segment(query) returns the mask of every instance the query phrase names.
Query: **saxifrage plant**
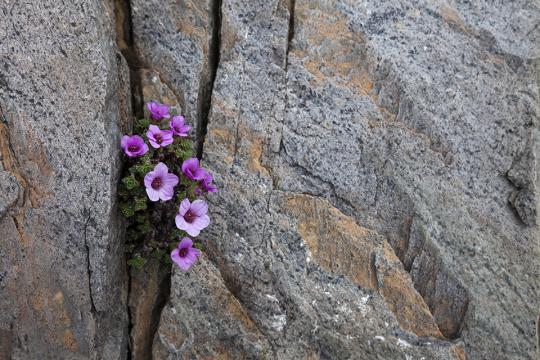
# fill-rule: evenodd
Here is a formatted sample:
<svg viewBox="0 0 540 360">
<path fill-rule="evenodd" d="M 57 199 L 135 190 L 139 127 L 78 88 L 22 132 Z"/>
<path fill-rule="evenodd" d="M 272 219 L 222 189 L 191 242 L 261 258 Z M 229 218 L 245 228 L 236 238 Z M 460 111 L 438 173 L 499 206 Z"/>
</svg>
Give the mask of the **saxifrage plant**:
<svg viewBox="0 0 540 360">
<path fill-rule="evenodd" d="M 168 262 L 173 262 L 185 271 L 195 264 L 201 253 L 201 244 L 193 241 L 210 223 L 207 204 L 204 198 L 207 193 L 216 192 L 212 175 L 205 169 L 201 167 L 193 152 L 193 141 L 189 134 L 192 127 L 185 123 L 184 117 L 171 110 L 170 106 L 153 101 L 147 104 L 150 117 L 136 120 L 133 133 L 122 137 L 121 144 L 125 157 L 124 173 L 119 189 L 121 211 L 128 221 L 126 250 L 130 254 L 129 265 L 140 268 L 146 263 L 148 257 L 153 256 Z"/>
</svg>

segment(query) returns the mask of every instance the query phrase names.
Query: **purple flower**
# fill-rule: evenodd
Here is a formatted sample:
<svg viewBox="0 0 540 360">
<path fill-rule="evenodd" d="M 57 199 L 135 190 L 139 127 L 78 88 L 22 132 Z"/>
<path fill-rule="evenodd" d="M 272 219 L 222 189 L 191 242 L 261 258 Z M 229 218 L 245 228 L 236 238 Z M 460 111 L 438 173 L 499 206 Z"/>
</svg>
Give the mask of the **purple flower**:
<svg viewBox="0 0 540 360">
<path fill-rule="evenodd" d="M 171 252 L 171 257 L 172 261 L 176 263 L 183 271 L 187 271 L 196 263 L 198 258 L 201 254 L 200 250 L 193 247 L 193 241 L 189 238 L 185 237 L 181 239 L 181 240 L 177 248 Z"/>
<path fill-rule="evenodd" d="M 199 160 L 196 158 L 191 158 L 186 160 L 185 160 L 182 165 L 182 171 L 184 175 L 188 178 L 192 180 L 201 180 L 205 177 L 206 173 L 204 169 L 200 167 L 199 166 Z"/>
<path fill-rule="evenodd" d="M 160 120 L 164 118 L 170 118 L 169 110 L 169 106 L 165 104 L 161 104 L 155 101 L 151 101 L 153 102 L 147 103 L 147 107 L 150 112 L 151 118 L 155 120 Z"/>
<path fill-rule="evenodd" d="M 172 143 L 173 141 L 173 135 L 172 131 L 168 130 L 161 130 L 158 126 L 154 125 L 150 125 L 148 130 L 146 134 L 152 147 L 157 148 L 163 147 Z"/>
<path fill-rule="evenodd" d="M 157 201 L 160 199 L 164 201 L 172 199 L 174 193 L 173 188 L 178 184 L 179 180 L 177 176 L 171 173 L 168 173 L 168 169 L 166 165 L 160 162 L 155 166 L 154 171 L 151 171 L 144 176 L 144 183 L 148 196 L 151 201 Z"/>
<path fill-rule="evenodd" d="M 186 137 L 188 136 L 188 132 L 193 128 L 189 125 L 185 124 L 185 118 L 180 115 L 176 115 L 178 116 L 173 116 L 173 117 L 169 124 L 173 134 L 182 137 Z"/>
<path fill-rule="evenodd" d="M 210 173 L 206 173 L 204 178 L 199 182 L 199 186 L 197 186 L 196 191 L 198 195 L 202 194 L 203 192 L 214 193 L 212 192 L 217 192 L 217 188 L 212 184 L 213 178 L 211 174 Z"/>
<path fill-rule="evenodd" d="M 141 137 L 137 135 L 130 136 L 124 135 L 121 140 L 121 146 L 125 153 L 129 157 L 136 157 L 144 155 L 149 149 L 147 145 Z"/>
<path fill-rule="evenodd" d="M 207 215 L 208 207 L 205 201 L 201 200 L 196 200 L 192 203 L 186 198 L 181 203 L 179 207 L 179 212 L 175 218 L 175 222 L 178 229 L 186 231 L 191 236 L 198 236 L 201 230 L 207 227 L 210 223 L 210 217 Z"/>
</svg>

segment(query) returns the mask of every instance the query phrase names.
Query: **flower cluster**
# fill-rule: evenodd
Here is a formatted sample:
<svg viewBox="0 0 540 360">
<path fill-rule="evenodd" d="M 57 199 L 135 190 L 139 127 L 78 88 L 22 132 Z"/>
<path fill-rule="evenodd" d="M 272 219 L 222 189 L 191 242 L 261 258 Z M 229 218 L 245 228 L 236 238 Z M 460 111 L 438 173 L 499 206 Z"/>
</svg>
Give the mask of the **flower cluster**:
<svg viewBox="0 0 540 360">
<path fill-rule="evenodd" d="M 216 192 L 217 188 L 213 184 L 213 177 L 207 170 L 201 167 L 197 158 L 193 156 L 193 143 L 188 134 L 192 127 L 186 123 L 183 116 L 175 114 L 169 106 L 152 101 L 146 105 L 151 118 L 136 121 L 133 135 L 124 135 L 121 140 L 121 146 L 126 157 L 126 167 L 119 191 L 121 199 L 121 211 L 128 220 L 128 252 L 132 253 L 128 264 L 141 268 L 149 255 L 172 261 L 185 271 L 195 264 L 201 253 L 199 243 L 195 243 L 191 238 L 197 237 L 210 223 L 207 204 L 203 197 L 208 193 Z"/>
</svg>

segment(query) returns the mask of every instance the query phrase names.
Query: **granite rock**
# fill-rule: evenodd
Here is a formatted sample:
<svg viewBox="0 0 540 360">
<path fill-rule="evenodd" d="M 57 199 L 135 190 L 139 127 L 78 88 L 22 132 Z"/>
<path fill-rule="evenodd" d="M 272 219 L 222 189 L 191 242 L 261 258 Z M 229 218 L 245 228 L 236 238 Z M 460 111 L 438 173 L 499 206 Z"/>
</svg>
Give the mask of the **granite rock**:
<svg viewBox="0 0 540 360">
<path fill-rule="evenodd" d="M 540 306 L 539 160 L 540 49 L 538 45 L 540 9 L 534 1 L 497 2 L 479 1 L 226 0 L 34 1 L 25 4 L 0 0 L 0 9 L 8 21 L 0 22 L 0 229 L 0 352 L 13 359 L 72 358 L 125 358 L 130 338 L 132 358 L 336 359 L 534 359 L 537 352 L 538 310 Z M 154 263 L 126 277 L 122 244 L 123 226 L 116 209 L 116 186 L 121 166 L 118 154 L 118 135 L 130 129 L 131 101 L 137 114 L 143 99 L 173 103 L 194 126 L 203 165 L 212 171 L 220 191 L 209 197 L 212 225 L 200 235 L 206 253 L 189 273 L 173 270 L 169 286 L 167 270 Z M 127 61 L 118 53 L 113 29 Z"/>
<path fill-rule="evenodd" d="M 176 101 L 182 109 L 187 121 L 195 125 L 195 129 L 198 138 L 202 138 L 204 134 L 204 125 L 208 111 L 208 106 L 211 89 L 212 74 L 211 65 L 216 55 L 212 44 L 214 24 L 214 17 L 213 13 L 216 9 L 212 0 L 185 1 L 131 0 L 132 27 L 134 47 L 140 66 L 159 73 L 161 81 L 175 94 Z"/>
<path fill-rule="evenodd" d="M 201 264 L 187 273 L 181 273 L 180 268 L 175 268 L 171 286 L 171 300 L 161 313 L 161 323 L 159 329 L 154 338 L 153 351 L 153 359 L 175 359 L 179 356 L 187 358 L 250 359 L 267 358 L 270 353 L 269 344 L 241 304 L 228 289 L 219 271 L 208 259 L 203 256 Z"/>
<path fill-rule="evenodd" d="M 0 270 L 0 357 L 16 359 L 82 359 L 97 358 L 118 359 L 126 356 L 127 342 L 126 282 L 122 230 L 116 207 L 116 188 L 120 167 L 118 146 L 119 134 L 127 126 L 130 99 L 124 59 L 117 53 L 113 32 L 113 16 L 107 3 L 100 1 L 38 1 L 16 2 L 2 0 L 0 4 L 3 20 L 0 25 L 0 179 Z"/>
<path fill-rule="evenodd" d="M 367 1 L 261 1 L 223 0 L 221 7 L 220 53 L 203 156 L 204 165 L 214 172 L 220 191 L 210 197 L 213 225 L 201 236 L 209 257 L 198 266 L 216 265 L 226 286 L 252 320 L 270 346 L 270 358 L 391 359 L 395 358 L 458 359 L 534 359 L 540 276 L 537 217 L 538 193 L 538 31 L 536 24 L 540 11 L 534 3 L 525 1 L 493 5 L 487 2 Z M 190 341 L 180 340 L 159 356 L 184 356 L 198 349 L 197 337 Z M 186 291 L 181 297 L 173 292 L 168 306 L 176 307 L 201 298 L 198 292 Z M 160 329 L 180 329 L 179 320 L 168 312 L 161 320 Z M 204 356 L 219 356 L 218 340 Z M 180 284 L 187 275 L 176 271 L 172 282 Z M 227 317 L 225 308 L 215 316 Z"/>
</svg>

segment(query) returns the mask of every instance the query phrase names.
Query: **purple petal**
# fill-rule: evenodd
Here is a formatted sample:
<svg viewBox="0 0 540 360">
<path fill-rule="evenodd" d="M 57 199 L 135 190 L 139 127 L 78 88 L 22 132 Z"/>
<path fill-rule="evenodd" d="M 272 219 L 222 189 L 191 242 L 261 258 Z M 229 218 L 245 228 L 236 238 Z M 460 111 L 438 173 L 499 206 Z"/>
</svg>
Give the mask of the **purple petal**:
<svg viewBox="0 0 540 360">
<path fill-rule="evenodd" d="M 124 135 L 123 137 L 122 135 L 121 142 L 121 147 L 125 150 L 127 147 L 127 143 L 130 137 L 128 135 Z"/>
<path fill-rule="evenodd" d="M 204 215 L 202 216 L 197 218 L 193 221 L 192 225 L 198 229 L 199 230 L 201 230 L 207 227 L 210 223 L 210 219 L 208 215 Z"/>
<path fill-rule="evenodd" d="M 185 174 L 188 169 L 195 168 L 195 169 L 199 167 L 199 162 L 197 158 L 191 158 L 186 160 L 185 160 L 182 165 L 182 170 Z"/>
<path fill-rule="evenodd" d="M 148 196 L 150 200 L 154 202 L 159 200 L 159 192 L 155 190 L 151 187 L 147 187 L 146 190 Z"/>
<path fill-rule="evenodd" d="M 193 213 L 197 216 L 202 216 L 208 213 L 208 207 L 207 203 L 203 200 L 196 200 L 191 204 L 190 208 Z"/>
<path fill-rule="evenodd" d="M 161 146 L 165 146 L 170 144 L 173 143 L 174 139 L 173 138 L 173 132 L 169 130 L 163 130 L 162 133 L 162 139 Z"/>
<path fill-rule="evenodd" d="M 183 237 L 180 242 L 178 246 L 179 249 L 184 248 L 188 248 L 192 247 L 193 243 L 193 242 L 190 238 L 186 237 Z"/>
<path fill-rule="evenodd" d="M 164 178 L 164 184 L 173 187 L 177 185 L 179 181 L 179 179 L 175 174 L 169 173 Z"/>
<path fill-rule="evenodd" d="M 194 180 L 200 180 L 204 178 L 206 174 L 206 171 L 202 168 L 197 168 L 193 174 Z"/>
<path fill-rule="evenodd" d="M 182 201 L 179 207 L 179 214 L 182 216 L 184 216 L 186 212 L 190 209 L 191 204 L 189 200 L 189 199 L 185 198 L 187 199 L 182 200 Z"/>
<path fill-rule="evenodd" d="M 147 153 L 149 149 L 148 145 L 145 143 L 143 143 L 142 148 L 139 155 L 143 155 Z"/>
<path fill-rule="evenodd" d="M 155 166 L 154 170 L 156 173 L 157 174 L 163 177 L 168 174 L 168 168 L 164 163 L 160 162 Z"/>
<path fill-rule="evenodd" d="M 177 263 L 180 268 L 185 272 L 189 270 L 193 264 L 193 263 L 186 258 L 181 258 L 179 262 Z"/>
<path fill-rule="evenodd" d="M 152 139 L 154 138 L 149 138 L 150 145 L 154 148 L 156 149 L 160 147 L 160 144 L 159 144 Z"/>
<path fill-rule="evenodd" d="M 201 255 L 201 251 L 199 249 L 192 247 L 188 250 L 188 256 L 192 259 L 196 261 L 199 256 Z"/>
<path fill-rule="evenodd" d="M 185 223 L 187 224 L 182 230 L 186 231 L 189 235 L 195 237 L 199 235 L 201 230 L 193 226 L 193 224 Z"/>
<path fill-rule="evenodd" d="M 171 200 L 174 194 L 173 188 L 168 186 L 163 186 L 159 191 L 159 196 L 161 200 L 166 201 Z"/>
<path fill-rule="evenodd" d="M 188 224 L 185 220 L 182 215 L 178 214 L 177 216 L 176 214 L 175 221 L 176 227 L 181 230 L 185 230 L 186 225 Z"/>
<path fill-rule="evenodd" d="M 180 127 L 184 125 L 185 119 L 183 116 L 179 115 L 177 115 L 172 118 L 169 124 L 171 128 L 173 128 Z"/>
<path fill-rule="evenodd" d="M 179 260 L 180 262 L 179 249 L 180 248 L 175 248 L 171 253 L 171 258 L 176 264 Z"/>
<path fill-rule="evenodd" d="M 144 184 L 147 188 L 151 187 L 152 182 L 156 176 L 156 173 L 153 171 L 151 171 L 145 175 L 144 180 Z"/>
<path fill-rule="evenodd" d="M 158 109 L 158 113 L 164 118 L 170 118 L 169 111 L 169 106 L 165 104 L 159 104 Z"/>
</svg>

